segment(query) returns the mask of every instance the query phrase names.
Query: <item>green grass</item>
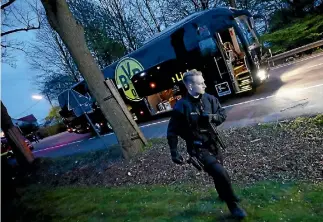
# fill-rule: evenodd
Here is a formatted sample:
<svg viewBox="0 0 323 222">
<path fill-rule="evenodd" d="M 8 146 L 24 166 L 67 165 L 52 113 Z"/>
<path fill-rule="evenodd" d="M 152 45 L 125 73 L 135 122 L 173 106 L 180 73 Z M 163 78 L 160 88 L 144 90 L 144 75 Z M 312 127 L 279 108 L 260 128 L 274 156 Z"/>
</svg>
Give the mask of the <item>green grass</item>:
<svg viewBox="0 0 323 222">
<path fill-rule="evenodd" d="M 28 188 L 24 193 L 22 200 L 22 207 L 19 211 L 21 216 L 32 221 L 129 221 L 231 221 L 228 217 L 229 213 L 224 204 L 217 200 L 217 195 L 214 189 L 202 189 L 187 185 L 182 185 L 178 186 L 140 186 L 113 188 L 91 187 L 78 188 L 64 187 L 52 189 L 46 187 L 36 186 Z M 287 183 L 287 184 L 268 182 L 264 182 L 248 187 L 238 189 L 238 194 L 243 199 L 242 204 L 250 216 L 244 221 L 288 221 L 322 221 L 323 217 L 323 184 Z"/>
<path fill-rule="evenodd" d="M 146 146 L 143 147 L 143 151 L 151 149 L 153 146 L 153 144 L 156 144 L 161 143 L 165 141 L 165 138 L 152 138 L 146 141 L 148 142 Z"/>
<path fill-rule="evenodd" d="M 323 114 L 318 114 L 318 115 L 310 117 L 298 117 L 295 119 L 287 123 L 282 122 L 284 123 L 280 126 L 284 126 L 284 128 L 295 129 L 301 128 L 302 129 L 305 127 L 312 129 L 312 128 L 319 129 L 323 127 Z M 272 128 L 276 128 L 278 123 L 279 122 L 271 122 L 267 123 L 264 123 L 258 124 L 260 128 L 265 128 L 263 129 Z"/>
<path fill-rule="evenodd" d="M 319 114 L 319 115 L 310 118 L 306 117 L 299 117 L 294 120 L 291 122 L 285 125 L 285 128 L 287 128 L 291 130 L 296 130 L 304 132 L 302 134 L 303 136 L 307 134 L 312 133 L 315 131 L 321 132 L 322 134 L 323 126 L 323 114 Z"/>
<path fill-rule="evenodd" d="M 66 171 L 86 165 L 99 167 L 100 163 L 107 163 L 118 160 L 122 159 L 122 153 L 121 148 L 117 145 L 113 145 L 107 150 L 101 150 L 84 153 L 80 153 L 69 156 L 58 157 L 54 158 L 38 158 L 39 163 L 39 167 L 44 170 L 48 167 L 47 171 L 54 171 L 58 173 L 66 172 Z"/>
</svg>

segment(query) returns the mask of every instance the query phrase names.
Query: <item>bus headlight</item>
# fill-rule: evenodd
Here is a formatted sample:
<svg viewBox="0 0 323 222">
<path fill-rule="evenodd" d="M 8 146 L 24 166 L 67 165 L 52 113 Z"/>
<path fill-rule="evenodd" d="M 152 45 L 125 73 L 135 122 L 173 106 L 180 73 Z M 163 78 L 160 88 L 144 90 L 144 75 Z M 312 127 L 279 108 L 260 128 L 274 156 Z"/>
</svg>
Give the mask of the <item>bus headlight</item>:
<svg viewBox="0 0 323 222">
<path fill-rule="evenodd" d="M 265 80 L 267 78 L 267 74 L 265 70 L 259 70 L 257 74 L 257 75 L 261 81 Z"/>
</svg>

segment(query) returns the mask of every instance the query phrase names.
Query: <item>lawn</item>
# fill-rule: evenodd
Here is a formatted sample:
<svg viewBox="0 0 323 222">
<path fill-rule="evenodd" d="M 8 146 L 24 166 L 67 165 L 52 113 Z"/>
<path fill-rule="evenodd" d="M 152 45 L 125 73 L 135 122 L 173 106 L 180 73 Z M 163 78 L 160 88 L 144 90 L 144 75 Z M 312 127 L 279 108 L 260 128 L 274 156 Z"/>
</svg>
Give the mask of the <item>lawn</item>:
<svg viewBox="0 0 323 222">
<path fill-rule="evenodd" d="M 16 221 L 30 221 L 34 222 L 43 221 L 139 221 L 233 221 L 225 205 L 218 200 L 211 178 L 204 173 L 199 172 L 189 164 L 179 166 L 172 163 L 166 138 L 150 141 L 150 146 L 140 155 L 128 161 L 120 159 L 121 153 L 117 146 L 107 151 L 101 151 L 68 157 L 49 159 L 40 159 L 34 171 L 22 178 L 18 190 L 20 200 L 15 202 L 11 212 L 15 212 Z M 296 119 L 222 131 L 223 138 L 228 145 L 225 154 L 225 166 L 229 173 L 239 195 L 242 199 L 242 205 L 249 215 L 246 221 L 323 221 L 323 181 L 322 177 L 323 167 L 323 114 L 312 117 L 301 117 Z M 184 151 L 186 147 L 182 140 L 179 144 L 180 151 Z"/>
<path fill-rule="evenodd" d="M 50 188 L 42 186 L 33 186 L 19 192 L 24 193 L 20 203 L 20 217 L 32 221 L 144 221 L 231 221 L 228 211 L 223 203 L 218 200 L 216 192 L 211 188 L 205 188 L 187 185 L 179 185 L 165 186 L 157 185 L 147 186 L 137 185 L 139 186 L 110 188 L 98 187 L 64 187 Z M 323 221 L 323 183 L 314 184 L 304 183 L 289 183 L 259 182 L 249 187 L 237 188 L 237 192 L 242 199 L 242 204 L 250 216 L 245 221 Z"/>
</svg>

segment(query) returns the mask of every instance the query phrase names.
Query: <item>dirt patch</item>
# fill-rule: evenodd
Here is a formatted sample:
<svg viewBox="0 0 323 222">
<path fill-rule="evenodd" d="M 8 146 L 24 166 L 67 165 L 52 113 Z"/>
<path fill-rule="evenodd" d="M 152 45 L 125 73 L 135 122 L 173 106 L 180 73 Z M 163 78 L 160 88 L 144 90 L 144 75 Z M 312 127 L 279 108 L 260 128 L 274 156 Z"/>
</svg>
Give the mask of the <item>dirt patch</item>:
<svg viewBox="0 0 323 222">
<path fill-rule="evenodd" d="M 234 183 L 246 184 L 264 180 L 282 181 L 303 180 L 316 182 L 323 181 L 323 115 L 312 118 L 299 118 L 295 120 L 227 130 L 221 132 L 228 147 L 224 153 L 225 157 L 225 165 Z M 193 166 L 187 164 L 182 166 L 175 165 L 171 160 L 167 139 L 153 139 L 151 148 L 129 161 L 121 160 L 121 153 L 116 146 L 109 151 L 101 151 L 80 156 L 74 156 L 66 158 L 52 159 L 40 159 L 38 170 L 28 176 L 28 183 L 34 183 L 55 186 L 69 185 L 78 186 L 89 185 L 112 186 L 142 184 L 169 184 L 191 182 L 191 183 L 212 185 L 212 181 L 205 173 L 197 171 Z M 185 156 L 184 142 L 180 141 L 179 148 Z"/>
</svg>

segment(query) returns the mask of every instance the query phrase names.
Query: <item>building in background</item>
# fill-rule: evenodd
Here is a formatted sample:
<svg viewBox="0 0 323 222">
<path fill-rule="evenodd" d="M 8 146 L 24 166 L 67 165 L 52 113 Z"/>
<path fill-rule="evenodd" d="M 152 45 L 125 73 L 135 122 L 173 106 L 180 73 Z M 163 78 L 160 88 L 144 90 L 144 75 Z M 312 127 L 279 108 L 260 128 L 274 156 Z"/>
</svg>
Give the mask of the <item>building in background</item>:
<svg viewBox="0 0 323 222">
<path fill-rule="evenodd" d="M 27 135 L 33 132 L 35 132 L 39 129 L 39 125 L 37 121 L 37 120 L 33 114 L 31 114 L 26 116 L 25 116 L 18 119 L 12 119 L 13 124 L 18 127 L 18 128 L 22 133 L 23 135 Z"/>
<path fill-rule="evenodd" d="M 29 115 L 18 119 L 18 125 L 19 123 L 23 125 L 27 124 L 31 124 L 37 126 L 39 125 L 37 121 L 37 120 L 33 114 L 31 114 Z"/>
</svg>

